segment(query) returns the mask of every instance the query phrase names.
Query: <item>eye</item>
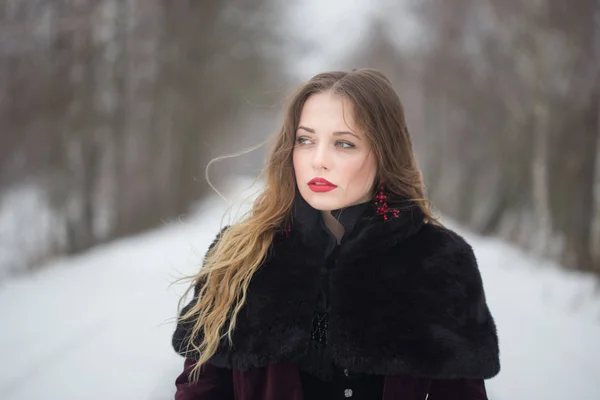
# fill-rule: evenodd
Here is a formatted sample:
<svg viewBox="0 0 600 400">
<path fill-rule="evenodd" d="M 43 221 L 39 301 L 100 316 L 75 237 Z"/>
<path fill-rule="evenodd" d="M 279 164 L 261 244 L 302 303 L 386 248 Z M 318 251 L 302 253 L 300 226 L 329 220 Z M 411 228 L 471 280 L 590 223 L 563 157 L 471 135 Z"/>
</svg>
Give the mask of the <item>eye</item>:
<svg viewBox="0 0 600 400">
<path fill-rule="evenodd" d="M 305 137 L 298 137 L 295 141 L 296 144 L 299 144 L 301 145 L 308 144 L 303 141 L 309 141 L 311 140 Z"/>
<path fill-rule="evenodd" d="M 337 140 L 336 145 L 341 145 L 342 148 L 349 149 L 357 147 L 353 144 L 349 142 L 342 141 L 338 141 Z"/>
</svg>

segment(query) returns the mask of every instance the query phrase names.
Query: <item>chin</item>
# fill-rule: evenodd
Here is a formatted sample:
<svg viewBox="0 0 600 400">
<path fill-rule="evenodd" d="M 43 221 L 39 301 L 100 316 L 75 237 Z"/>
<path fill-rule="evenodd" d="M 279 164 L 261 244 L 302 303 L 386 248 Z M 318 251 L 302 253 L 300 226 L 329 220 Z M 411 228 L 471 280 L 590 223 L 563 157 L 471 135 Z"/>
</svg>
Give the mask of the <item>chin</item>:
<svg viewBox="0 0 600 400">
<path fill-rule="evenodd" d="M 314 208 L 321 211 L 329 211 L 340 208 L 344 207 L 344 203 L 340 201 L 333 196 L 328 196 L 331 198 L 327 198 L 327 194 L 310 192 L 304 197 L 308 204 Z"/>
</svg>

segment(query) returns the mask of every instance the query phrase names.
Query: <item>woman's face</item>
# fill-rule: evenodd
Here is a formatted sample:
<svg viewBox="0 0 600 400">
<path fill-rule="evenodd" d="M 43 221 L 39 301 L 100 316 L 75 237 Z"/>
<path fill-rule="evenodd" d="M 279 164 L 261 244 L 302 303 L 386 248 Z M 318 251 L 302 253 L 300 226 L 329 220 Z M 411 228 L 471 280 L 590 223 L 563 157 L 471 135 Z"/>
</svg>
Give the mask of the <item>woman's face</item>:
<svg viewBox="0 0 600 400">
<path fill-rule="evenodd" d="M 332 210 L 364 202 L 370 199 L 372 186 L 376 175 L 376 160 L 365 135 L 356 126 L 353 115 L 353 106 L 346 98 L 329 92 L 325 92 L 311 95 L 304 104 L 296 132 L 296 140 L 293 152 L 293 164 L 300 195 L 314 208 L 320 210 Z M 309 183 L 316 178 L 323 178 L 332 185 L 321 186 Z"/>
</svg>

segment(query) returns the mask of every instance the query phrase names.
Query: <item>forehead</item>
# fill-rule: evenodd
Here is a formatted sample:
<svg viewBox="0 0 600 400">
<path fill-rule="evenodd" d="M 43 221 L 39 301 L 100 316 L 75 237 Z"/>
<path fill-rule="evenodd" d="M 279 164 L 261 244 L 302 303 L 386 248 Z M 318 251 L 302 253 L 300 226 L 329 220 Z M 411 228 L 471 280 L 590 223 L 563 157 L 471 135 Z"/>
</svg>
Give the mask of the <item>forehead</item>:
<svg viewBox="0 0 600 400">
<path fill-rule="evenodd" d="M 328 130 L 350 130 L 354 131 L 358 128 L 355 122 L 353 104 L 346 98 L 340 95 L 329 92 L 312 94 L 306 101 L 303 106 L 299 121 L 301 125 L 314 125 L 309 127 L 317 130 L 321 129 Z"/>
</svg>

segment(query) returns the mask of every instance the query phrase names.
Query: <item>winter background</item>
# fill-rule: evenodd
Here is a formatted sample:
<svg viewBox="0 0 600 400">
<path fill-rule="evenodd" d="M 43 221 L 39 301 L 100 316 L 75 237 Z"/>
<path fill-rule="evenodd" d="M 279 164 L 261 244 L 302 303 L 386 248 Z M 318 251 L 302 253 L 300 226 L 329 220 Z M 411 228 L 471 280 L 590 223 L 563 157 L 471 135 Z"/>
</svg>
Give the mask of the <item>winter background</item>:
<svg viewBox="0 0 600 400">
<path fill-rule="evenodd" d="M 183 360 L 170 348 L 177 303 L 186 286 L 174 279 L 195 272 L 210 242 L 221 227 L 245 210 L 261 182 L 253 182 L 262 164 L 265 147 L 211 164 L 208 176 L 226 199 L 216 195 L 205 180 L 205 168 L 214 157 L 240 152 L 269 138 L 276 131 L 284 99 L 295 85 L 322 70 L 374 67 L 384 70 L 399 90 L 430 195 L 441 212 L 443 222 L 466 237 L 476 251 L 490 308 L 496 319 L 500 341 L 502 372 L 486 383 L 491 400 L 600 398 L 600 4 L 595 0 L 566 2 L 517 0 L 389 1 L 300 1 L 287 3 L 263 0 L 245 2 L 133 0 L 30 1 L 7 0 L 0 3 L 0 321 L 0 398 L 4 400 L 71 399 L 172 399 Z"/>
</svg>

